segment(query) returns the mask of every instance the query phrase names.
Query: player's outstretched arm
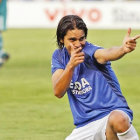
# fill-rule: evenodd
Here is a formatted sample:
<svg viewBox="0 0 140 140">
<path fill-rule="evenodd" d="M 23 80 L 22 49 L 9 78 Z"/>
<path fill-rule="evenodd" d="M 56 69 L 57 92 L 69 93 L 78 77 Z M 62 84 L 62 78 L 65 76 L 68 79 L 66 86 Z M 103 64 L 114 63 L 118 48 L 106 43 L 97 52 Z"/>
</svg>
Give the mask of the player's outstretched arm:
<svg viewBox="0 0 140 140">
<path fill-rule="evenodd" d="M 135 50 L 136 45 L 136 41 L 139 37 L 140 39 L 140 34 L 133 37 L 130 37 L 131 32 L 131 28 L 129 28 L 127 33 L 123 41 L 123 42 L 122 46 L 118 47 L 114 47 L 106 49 L 100 49 L 95 52 L 94 57 L 96 58 L 97 62 L 101 64 L 105 64 L 108 61 L 113 61 L 119 59 L 125 55 L 126 54 L 133 51 L 134 50 Z"/>
</svg>

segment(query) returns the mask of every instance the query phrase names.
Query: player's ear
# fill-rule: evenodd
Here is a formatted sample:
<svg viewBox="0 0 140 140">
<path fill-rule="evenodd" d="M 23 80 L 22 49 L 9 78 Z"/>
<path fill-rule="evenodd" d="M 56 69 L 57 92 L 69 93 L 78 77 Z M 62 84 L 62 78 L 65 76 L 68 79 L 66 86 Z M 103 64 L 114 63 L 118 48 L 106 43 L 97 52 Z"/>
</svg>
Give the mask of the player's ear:
<svg viewBox="0 0 140 140">
<path fill-rule="evenodd" d="M 64 43 L 64 40 L 61 39 L 60 42 L 63 43 Z"/>
</svg>

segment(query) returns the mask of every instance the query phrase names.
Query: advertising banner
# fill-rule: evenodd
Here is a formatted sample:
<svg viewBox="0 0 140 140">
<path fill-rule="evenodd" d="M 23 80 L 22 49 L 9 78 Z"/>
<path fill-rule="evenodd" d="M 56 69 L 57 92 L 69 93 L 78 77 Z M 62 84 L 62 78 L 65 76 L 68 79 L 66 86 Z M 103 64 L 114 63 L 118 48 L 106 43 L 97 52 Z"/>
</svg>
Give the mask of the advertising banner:
<svg viewBox="0 0 140 140">
<path fill-rule="evenodd" d="M 140 29 L 140 2 L 136 1 L 119 2 L 101 1 L 95 1 L 63 2 L 40 2 L 30 2 L 28 1 L 24 2 L 18 1 L 20 2 L 9 1 L 8 4 L 8 21 L 7 23 L 9 28 L 56 28 L 57 25 L 60 19 L 64 16 L 70 14 L 74 14 L 78 15 L 83 18 L 88 27 L 88 28 L 101 29 L 116 29 L 120 28 L 121 29 L 131 27 L 136 29 Z"/>
</svg>

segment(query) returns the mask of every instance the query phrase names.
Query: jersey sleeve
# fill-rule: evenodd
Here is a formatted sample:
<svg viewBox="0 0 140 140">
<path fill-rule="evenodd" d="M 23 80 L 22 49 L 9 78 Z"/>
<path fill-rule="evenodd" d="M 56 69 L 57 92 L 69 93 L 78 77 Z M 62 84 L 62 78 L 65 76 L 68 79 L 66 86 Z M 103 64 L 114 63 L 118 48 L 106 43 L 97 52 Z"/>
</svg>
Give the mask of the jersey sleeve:
<svg viewBox="0 0 140 140">
<path fill-rule="evenodd" d="M 84 51 L 89 57 L 90 55 L 90 57 L 93 61 L 94 56 L 94 52 L 95 54 L 96 50 L 101 49 L 103 49 L 103 47 L 96 46 L 90 43 L 86 42 L 86 48 L 85 46 Z"/>
<path fill-rule="evenodd" d="M 93 62 L 97 63 L 100 65 L 109 65 L 112 63 L 109 61 L 104 64 L 100 64 L 97 62 L 94 56 L 94 55 L 96 51 L 96 50 L 101 49 L 105 49 L 103 47 L 97 46 L 92 44 L 88 42 L 86 42 L 86 47 L 84 48 L 85 56 L 88 55 L 89 56 L 92 61 L 93 59 Z"/>
<path fill-rule="evenodd" d="M 51 69 L 52 74 L 58 69 L 64 69 L 64 66 L 62 62 L 62 57 L 59 51 L 60 50 L 56 50 L 53 54 L 52 56 Z"/>
</svg>

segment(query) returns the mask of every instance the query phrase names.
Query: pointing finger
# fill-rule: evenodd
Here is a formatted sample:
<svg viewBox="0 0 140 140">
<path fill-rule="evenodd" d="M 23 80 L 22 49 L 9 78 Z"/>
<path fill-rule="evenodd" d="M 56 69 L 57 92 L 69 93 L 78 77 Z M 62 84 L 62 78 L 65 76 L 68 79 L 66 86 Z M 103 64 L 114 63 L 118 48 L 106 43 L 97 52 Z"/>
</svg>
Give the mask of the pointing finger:
<svg viewBox="0 0 140 140">
<path fill-rule="evenodd" d="M 130 40 L 126 42 L 126 44 L 129 43 L 136 43 L 136 40 L 132 39 L 130 39 Z"/>
<path fill-rule="evenodd" d="M 139 38 L 140 38 L 140 34 L 138 35 L 137 35 L 131 39 L 136 40 Z"/>
<path fill-rule="evenodd" d="M 69 44 L 71 48 L 71 52 L 74 52 L 75 51 L 74 47 L 72 43 Z"/>
<path fill-rule="evenodd" d="M 83 47 L 76 47 L 71 43 L 70 42 L 71 52 L 75 52 L 76 53 L 81 52 L 82 48 Z"/>
</svg>

